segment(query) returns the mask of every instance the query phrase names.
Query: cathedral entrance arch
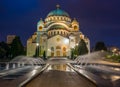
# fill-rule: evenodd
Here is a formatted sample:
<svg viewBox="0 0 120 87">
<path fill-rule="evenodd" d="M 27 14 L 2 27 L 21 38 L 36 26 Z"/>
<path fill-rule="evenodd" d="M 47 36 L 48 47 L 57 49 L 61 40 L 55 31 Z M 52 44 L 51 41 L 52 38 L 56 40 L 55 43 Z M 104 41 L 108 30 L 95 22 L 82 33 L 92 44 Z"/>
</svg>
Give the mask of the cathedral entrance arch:
<svg viewBox="0 0 120 87">
<path fill-rule="evenodd" d="M 60 46 L 56 46 L 56 56 L 60 56 L 60 55 L 61 50 L 60 52 L 61 48 Z"/>
<path fill-rule="evenodd" d="M 60 56 L 60 51 L 56 51 L 56 56 Z"/>
<path fill-rule="evenodd" d="M 53 58 L 54 54 L 54 47 L 51 47 L 51 55 Z"/>
<path fill-rule="evenodd" d="M 63 47 L 62 52 L 63 52 L 63 56 L 67 56 L 66 53 L 66 47 Z"/>
</svg>

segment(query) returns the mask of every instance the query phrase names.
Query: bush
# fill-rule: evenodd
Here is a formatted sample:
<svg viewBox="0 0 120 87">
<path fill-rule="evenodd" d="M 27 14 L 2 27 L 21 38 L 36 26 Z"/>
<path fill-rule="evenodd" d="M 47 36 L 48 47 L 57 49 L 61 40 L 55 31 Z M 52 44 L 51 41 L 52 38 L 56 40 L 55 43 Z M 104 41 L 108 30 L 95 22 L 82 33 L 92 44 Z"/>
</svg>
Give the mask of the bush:
<svg viewBox="0 0 120 87">
<path fill-rule="evenodd" d="M 106 58 L 108 61 L 116 62 L 120 62 L 120 55 L 107 55 Z"/>
</svg>

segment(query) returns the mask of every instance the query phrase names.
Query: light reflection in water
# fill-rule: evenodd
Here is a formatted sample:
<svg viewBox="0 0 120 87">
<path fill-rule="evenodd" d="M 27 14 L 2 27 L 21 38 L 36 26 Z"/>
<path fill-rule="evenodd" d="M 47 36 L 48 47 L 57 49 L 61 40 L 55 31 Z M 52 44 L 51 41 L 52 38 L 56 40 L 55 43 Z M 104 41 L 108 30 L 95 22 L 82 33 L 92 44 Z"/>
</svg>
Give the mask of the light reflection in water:
<svg viewBox="0 0 120 87">
<path fill-rule="evenodd" d="M 111 76 L 112 81 L 114 81 L 120 79 L 120 76 L 114 75 Z"/>
<path fill-rule="evenodd" d="M 36 74 L 37 70 L 33 70 L 31 76 L 34 76 Z"/>
<path fill-rule="evenodd" d="M 54 70 L 65 71 L 70 72 L 74 72 L 74 70 L 67 66 L 69 65 L 65 64 L 52 64 L 54 65 L 50 65 L 47 70 Z"/>
</svg>

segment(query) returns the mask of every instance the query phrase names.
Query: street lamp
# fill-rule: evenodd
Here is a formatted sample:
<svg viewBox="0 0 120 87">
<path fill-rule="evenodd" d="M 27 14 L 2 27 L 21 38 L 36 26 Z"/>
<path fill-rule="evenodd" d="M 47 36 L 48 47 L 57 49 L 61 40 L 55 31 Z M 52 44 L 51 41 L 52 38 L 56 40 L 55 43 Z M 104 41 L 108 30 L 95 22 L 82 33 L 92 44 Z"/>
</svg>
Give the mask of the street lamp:
<svg viewBox="0 0 120 87">
<path fill-rule="evenodd" d="M 39 43 L 36 43 L 36 55 L 38 58 L 39 54 Z"/>
<path fill-rule="evenodd" d="M 76 43 L 76 46 L 78 46 L 78 43 Z"/>
</svg>

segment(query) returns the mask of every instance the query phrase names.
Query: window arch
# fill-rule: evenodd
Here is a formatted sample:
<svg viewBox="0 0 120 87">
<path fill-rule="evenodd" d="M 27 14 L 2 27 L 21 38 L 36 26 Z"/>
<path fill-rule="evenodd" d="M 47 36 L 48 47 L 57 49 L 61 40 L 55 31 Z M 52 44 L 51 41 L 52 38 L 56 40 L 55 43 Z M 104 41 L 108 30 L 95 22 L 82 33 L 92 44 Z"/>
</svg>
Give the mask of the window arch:
<svg viewBox="0 0 120 87">
<path fill-rule="evenodd" d="M 62 30 L 61 33 L 62 35 Z"/>
<path fill-rule="evenodd" d="M 65 36 L 65 31 L 63 33 Z"/>
<path fill-rule="evenodd" d="M 63 51 L 66 51 L 66 47 L 63 47 Z"/>
<path fill-rule="evenodd" d="M 54 47 L 51 47 L 51 51 L 54 51 Z"/>
</svg>

